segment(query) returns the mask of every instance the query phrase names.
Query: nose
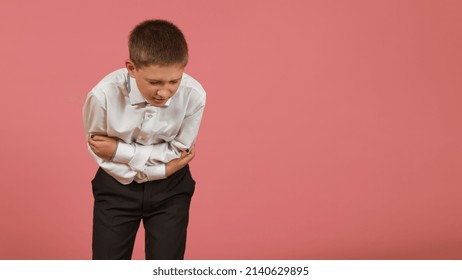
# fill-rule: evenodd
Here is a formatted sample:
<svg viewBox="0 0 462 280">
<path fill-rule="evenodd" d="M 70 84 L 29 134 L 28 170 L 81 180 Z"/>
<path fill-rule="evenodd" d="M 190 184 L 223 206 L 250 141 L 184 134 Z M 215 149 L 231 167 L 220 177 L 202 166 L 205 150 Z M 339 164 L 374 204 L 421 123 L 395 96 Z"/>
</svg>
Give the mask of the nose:
<svg viewBox="0 0 462 280">
<path fill-rule="evenodd" d="M 157 91 L 157 95 L 161 97 L 162 98 L 166 98 L 168 97 L 170 93 L 169 90 L 165 89 L 162 89 Z"/>
</svg>

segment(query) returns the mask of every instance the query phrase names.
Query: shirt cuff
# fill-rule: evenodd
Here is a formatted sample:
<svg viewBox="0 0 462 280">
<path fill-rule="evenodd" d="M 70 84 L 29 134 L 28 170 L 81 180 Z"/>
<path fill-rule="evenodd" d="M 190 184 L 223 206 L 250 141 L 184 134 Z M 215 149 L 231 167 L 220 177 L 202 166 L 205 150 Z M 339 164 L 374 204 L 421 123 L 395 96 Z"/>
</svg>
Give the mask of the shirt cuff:
<svg viewBox="0 0 462 280">
<path fill-rule="evenodd" d="M 147 145 L 147 146 L 139 144 L 134 144 L 135 149 L 133 157 L 128 163 L 129 166 L 134 170 L 139 172 L 144 170 L 146 166 L 146 162 L 147 162 L 152 152 L 153 146 L 154 145 Z"/>
<path fill-rule="evenodd" d="M 148 182 L 149 181 L 164 179 L 166 178 L 166 165 L 164 164 L 158 164 L 160 165 L 155 165 L 146 167 L 145 172 L 148 178 Z"/>
<path fill-rule="evenodd" d="M 115 162 L 127 164 L 131 161 L 135 153 L 135 148 L 133 145 L 125 143 L 119 140 L 118 144 L 113 160 Z"/>
</svg>

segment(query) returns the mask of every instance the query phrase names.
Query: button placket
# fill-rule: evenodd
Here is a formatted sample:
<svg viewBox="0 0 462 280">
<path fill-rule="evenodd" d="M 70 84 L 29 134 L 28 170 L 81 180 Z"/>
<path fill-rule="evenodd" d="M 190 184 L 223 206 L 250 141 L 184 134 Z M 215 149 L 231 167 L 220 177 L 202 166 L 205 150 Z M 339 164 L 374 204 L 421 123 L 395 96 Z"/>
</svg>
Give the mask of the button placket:
<svg viewBox="0 0 462 280">
<path fill-rule="evenodd" d="M 152 107 L 147 110 L 146 109 L 145 115 L 138 139 L 143 142 L 146 143 L 149 138 L 151 133 L 154 126 L 154 117 L 156 112 L 154 107 Z"/>
</svg>

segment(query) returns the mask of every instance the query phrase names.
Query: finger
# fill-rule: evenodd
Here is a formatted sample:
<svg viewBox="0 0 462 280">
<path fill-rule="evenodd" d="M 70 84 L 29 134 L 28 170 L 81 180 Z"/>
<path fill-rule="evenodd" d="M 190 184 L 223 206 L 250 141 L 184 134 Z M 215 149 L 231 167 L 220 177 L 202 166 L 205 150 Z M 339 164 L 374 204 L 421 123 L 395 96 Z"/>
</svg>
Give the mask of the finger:
<svg viewBox="0 0 462 280">
<path fill-rule="evenodd" d="M 92 149 L 96 149 L 97 148 L 102 146 L 99 144 L 100 143 L 93 140 L 90 140 L 88 143 Z"/>
<path fill-rule="evenodd" d="M 102 147 L 104 147 L 103 144 L 104 146 L 104 142 L 100 141 L 95 141 L 94 139 L 90 139 L 88 143 L 89 143 L 90 146 L 94 149 Z"/>
<path fill-rule="evenodd" d="M 92 140 L 89 143 L 89 145 L 93 152 L 97 153 L 99 151 L 100 147 L 101 147 L 100 142 L 96 142 Z"/>
<path fill-rule="evenodd" d="M 195 145 L 193 145 L 189 151 L 189 155 L 193 155 L 194 157 L 195 153 Z"/>
<path fill-rule="evenodd" d="M 95 143 L 98 141 L 102 141 L 102 140 L 101 136 L 97 135 L 89 135 L 88 140 L 89 144 L 90 142 Z"/>
<path fill-rule="evenodd" d="M 188 162 L 192 160 L 194 158 L 195 154 L 195 147 L 194 145 L 187 151 L 189 151 L 187 155 L 187 160 Z"/>
<path fill-rule="evenodd" d="M 184 150 L 188 153 L 186 154 L 190 154 L 194 149 L 194 146 L 193 146 L 189 149 Z"/>
<path fill-rule="evenodd" d="M 193 160 L 193 157 L 188 157 L 190 156 L 187 157 L 183 159 L 182 160 L 183 165 L 185 165 L 189 163 Z"/>
<path fill-rule="evenodd" d="M 194 157 L 194 153 L 189 153 L 191 154 L 187 154 L 185 157 L 181 158 L 181 161 L 185 164 L 189 163 Z"/>
<path fill-rule="evenodd" d="M 97 148 L 93 145 L 90 145 L 91 150 L 96 153 Z"/>
<path fill-rule="evenodd" d="M 106 140 L 107 137 L 102 135 L 93 135 L 92 139 L 95 141 L 102 141 Z"/>
<path fill-rule="evenodd" d="M 88 138 L 88 145 L 90 146 L 94 146 L 94 142 L 89 136 Z"/>
</svg>

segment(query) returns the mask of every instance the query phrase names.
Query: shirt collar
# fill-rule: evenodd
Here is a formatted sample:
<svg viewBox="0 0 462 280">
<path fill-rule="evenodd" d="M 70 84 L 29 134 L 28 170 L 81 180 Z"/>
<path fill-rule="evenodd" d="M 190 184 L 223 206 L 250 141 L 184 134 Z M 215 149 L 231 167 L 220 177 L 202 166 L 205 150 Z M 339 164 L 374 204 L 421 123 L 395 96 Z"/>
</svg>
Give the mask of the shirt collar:
<svg viewBox="0 0 462 280">
<path fill-rule="evenodd" d="M 131 105 L 135 105 L 144 103 L 144 104 L 148 103 L 144 97 L 143 97 L 138 88 L 136 84 L 136 80 L 128 75 L 127 73 L 127 77 L 129 81 L 128 86 L 128 91 Z M 168 107 L 170 104 L 172 98 L 169 98 L 166 102 L 163 107 Z"/>
</svg>

